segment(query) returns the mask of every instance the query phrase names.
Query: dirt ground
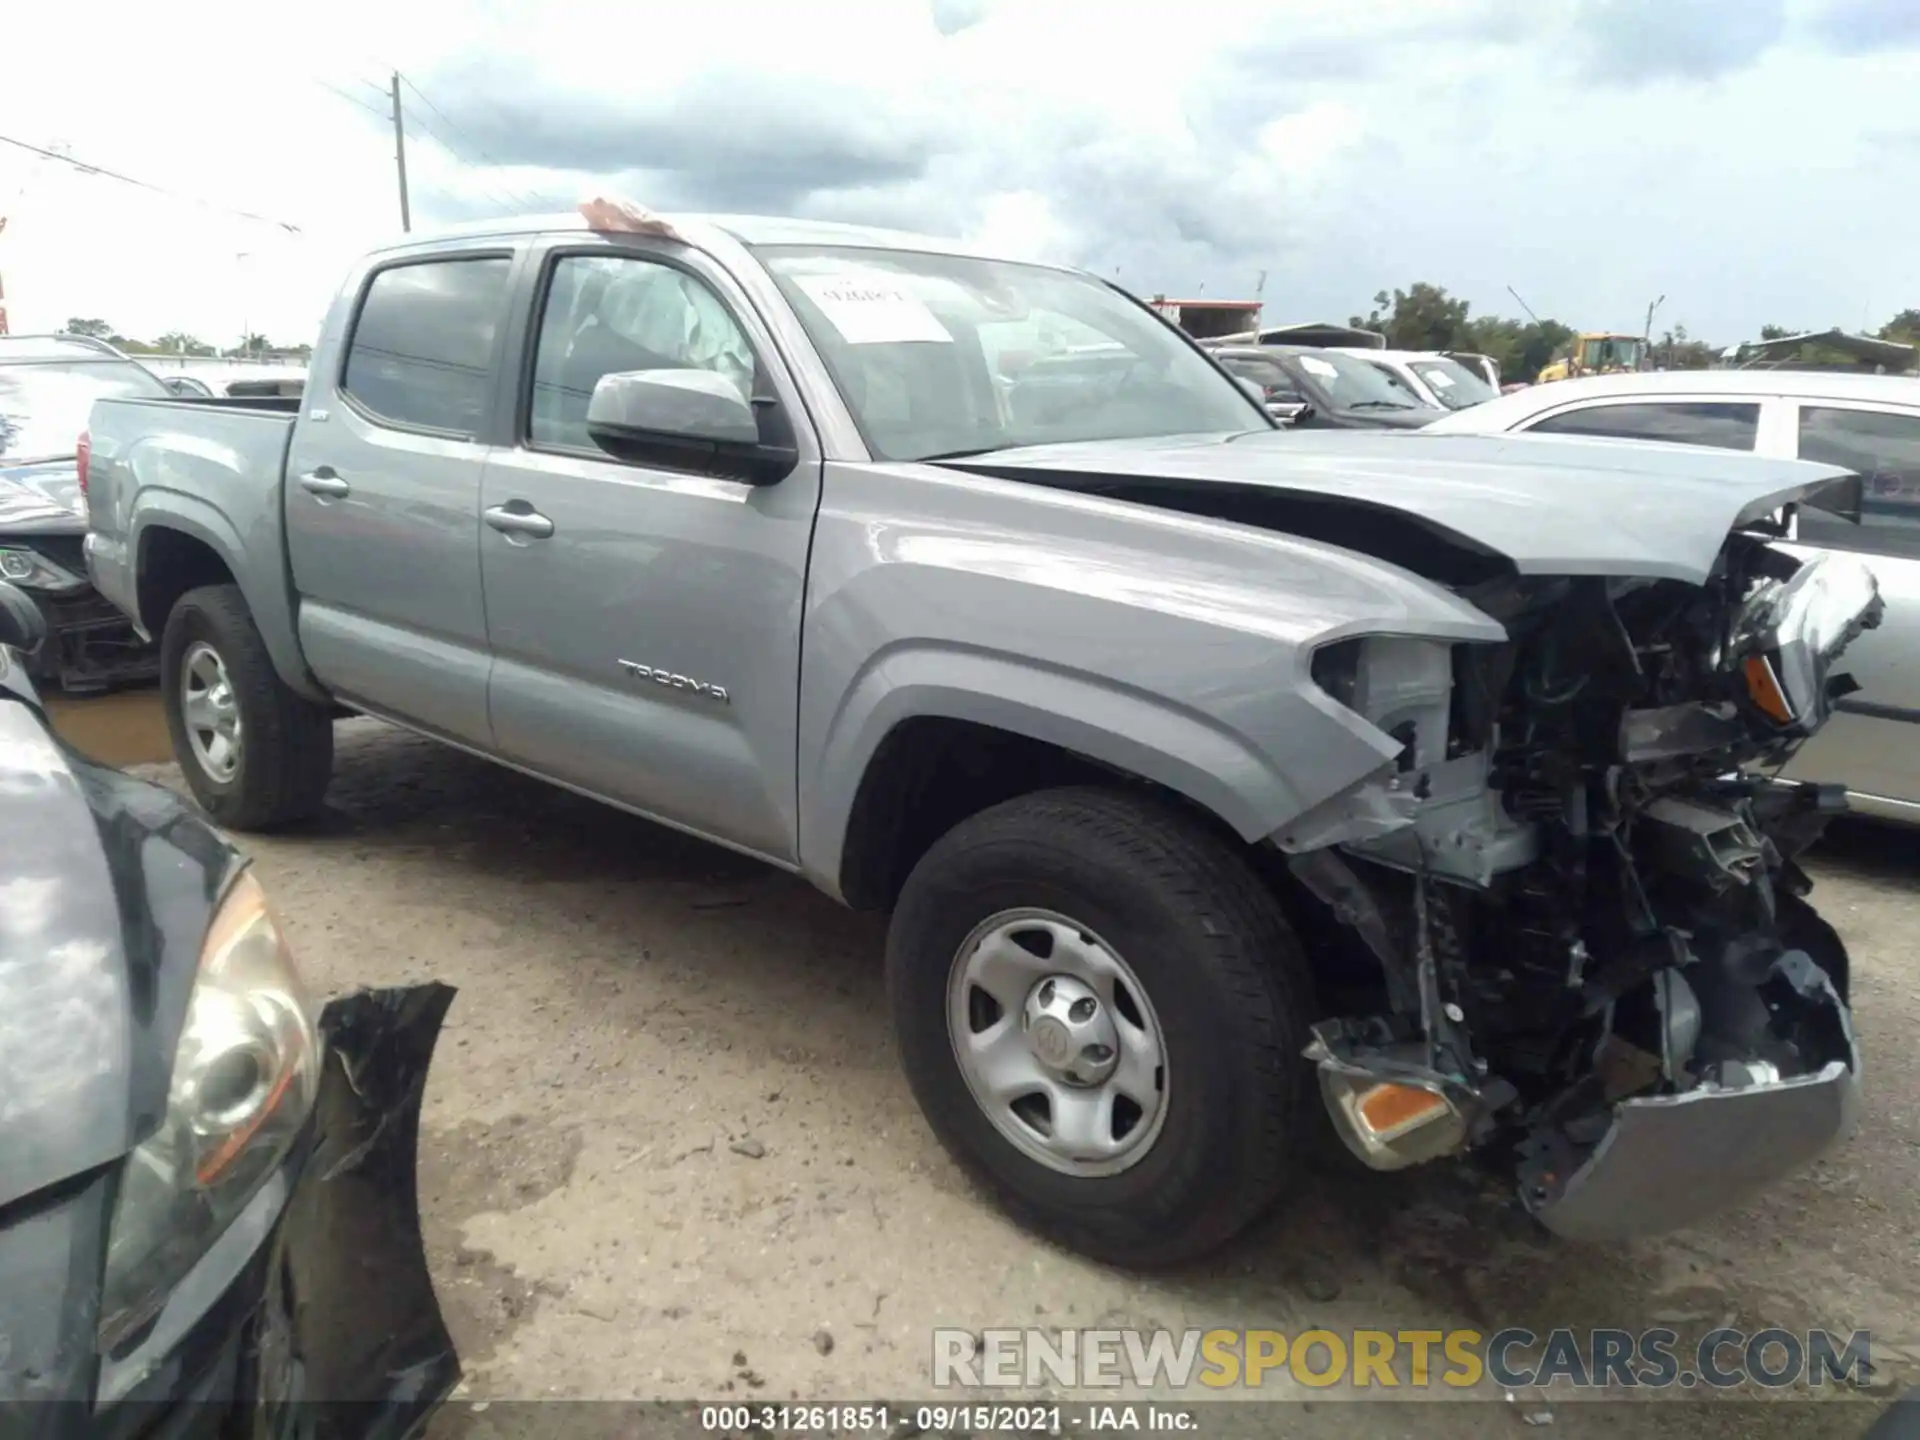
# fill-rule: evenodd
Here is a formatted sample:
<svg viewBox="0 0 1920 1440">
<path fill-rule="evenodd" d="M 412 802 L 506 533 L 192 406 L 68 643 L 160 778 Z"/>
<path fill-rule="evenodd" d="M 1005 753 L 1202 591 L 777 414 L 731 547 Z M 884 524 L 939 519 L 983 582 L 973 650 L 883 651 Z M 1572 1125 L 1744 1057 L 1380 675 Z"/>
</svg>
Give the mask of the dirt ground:
<svg viewBox="0 0 1920 1440">
<path fill-rule="evenodd" d="M 1859 826 L 1838 834 L 1815 861 L 1819 901 L 1854 950 L 1856 1007 L 1869 1062 L 1865 1116 L 1852 1143 L 1786 1188 L 1709 1228 L 1604 1249 L 1551 1241 L 1460 1168 L 1434 1167 L 1400 1176 L 1305 1178 L 1282 1211 L 1214 1263 L 1172 1277 L 1123 1275 L 1063 1253 L 1012 1227 L 970 1188 L 924 1127 L 894 1062 L 882 1001 L 882 921 L 844 912 L 796 879 L 372 722 L 343 723 L 329 815 L 298 836 L 246 840 L 316 991 L 438 978 L 459 988 L 427 1097 L 421 1196 L 434 1279 L 466 1367 L 454 1426 L 512 1399 L 927 1397 L 933 1326 L 1388 1328 L 1615 1326 L 1872 1329 L 1875 1355 L 1901 1384 L 1920 1383 L 1920 977 L 1913 960 L 1920 836 Z M 1702 1435 L 1860 1434 L 1878 1403 L 1831 1386 L 1820 1398 L 1622 1406 L 1539 1392 L 1472 1406 L 1343 1403 L 1335 1390 L 1251 1426 L 1256 1433 L 1473 1435 L 1552 1422 L 1558 1434 L 1650 1434 Z M 164 755 L 165 743 L 135 705 L 90 741 L 124 763 Z M 178 783 L 169 766 L 136 771 Z"/>
</svg>

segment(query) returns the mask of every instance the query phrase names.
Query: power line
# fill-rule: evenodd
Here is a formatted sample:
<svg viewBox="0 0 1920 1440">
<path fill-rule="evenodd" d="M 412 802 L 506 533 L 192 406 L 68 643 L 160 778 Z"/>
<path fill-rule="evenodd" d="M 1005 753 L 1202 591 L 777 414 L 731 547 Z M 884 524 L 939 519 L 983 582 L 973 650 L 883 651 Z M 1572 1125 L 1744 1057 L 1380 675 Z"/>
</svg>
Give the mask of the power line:
<svg viewBox="0 0 1920 1440">
<path fill-rule="evenodd" d="M 326 81 L 317 77 L 312 77 L 315 83 L 345 102 L 356 106 L 384 121 L 390 118 L 386 111 L 370 103 L 361 100 Z"/>
<path fill-rule="evenodd" d="M 480 146 L 433 102 L 417 84 L 403 74 L 400 81 L 450 130 L 469 144 L 482 161 L 495 170 L 504 170 L 508 168 Z M 445 148 L 464 164 L 476 169 L 453 146 L 421 121 L 421 125 Z M 531 208 L 533 202 L 517 191 L 509 188 L 508 193 L 515 196 L 518 204 L 524 208 Z"/>
<path fill-rule="evenodd" d="M 83 173 L 103 177 L 206 209 L 273 226 L 294 234 L 304 233 L 300 226 L 248 211 L 222 205 L 145 181 L 0 134 L 0 142 L 45 158 L 62 162 Z"/>
<path fill-rule="evenodd" d="M 395 124 L 394 111 L 399 84 L 412 85 L 396 72 L 393 88 L 380 87 L 362 77 L 356 77 L 358 82 L 378 91 L 388 103 L 384 107 L 372 104 L 317 76 L 309 77 L 319 86 L 340 99 L 363 110 L 387 125 Z M 427 125 L 416 110 L 410 112 L 402 105 L 401 116 L 427 135 L 461 167 L 468 170 L 479 170 L 437 130 Z M 479 192 L 507 211 L 523 211 L 530 208 L 529 202 L 509 189 L 506 195 L 482 184 Z M 404 170 L 404 128 L 396 130 L 396 164 Z M 402 199 L 403 229 L 409 229 L 407 203 Z M 437 114 L 442 114 L 428 100 L 427 105 Z"/>
<path fill-rule="evenodd" d="M 470 162 L 437 131 L 425 123 L 416 110 L 409 114 L 410 121 L 429 137 L 459 165 L 468 170 L 478 172 L 479 168 Z M 531 208 L 525 197 L 508 198 L 495 190 L 483 184 L 478 187 L 481 193 L 511 212 L 525 212 Z"/>
<path fill-rule="evenodd" d="M 469 139 L 461 128 L 457 125 L 409 78 L 401 74 L 402 83 L 412 90 L 418 99 L 451 130 L 456 134 Z M 473 148 L 483 161 L 497 169 L 508 168 L 475 143 Z"/>
</svg>

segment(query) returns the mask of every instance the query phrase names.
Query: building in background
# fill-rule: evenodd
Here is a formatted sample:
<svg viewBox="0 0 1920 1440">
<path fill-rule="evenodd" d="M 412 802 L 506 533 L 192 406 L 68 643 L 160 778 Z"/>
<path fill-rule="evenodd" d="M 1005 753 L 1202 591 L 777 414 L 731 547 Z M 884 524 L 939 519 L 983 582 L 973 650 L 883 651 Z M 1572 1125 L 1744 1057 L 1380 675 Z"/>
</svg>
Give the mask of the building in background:
<svg viewBox="0 0 1920 1440">
<path fill-rule="evenodd" d="M 1149 303 L 1153 308 L 1196 339 L 1218 338 L 1257 328 L 1263 306 L 1261 301 L 1179 300 L 1156 294 Z"/>
</svg>

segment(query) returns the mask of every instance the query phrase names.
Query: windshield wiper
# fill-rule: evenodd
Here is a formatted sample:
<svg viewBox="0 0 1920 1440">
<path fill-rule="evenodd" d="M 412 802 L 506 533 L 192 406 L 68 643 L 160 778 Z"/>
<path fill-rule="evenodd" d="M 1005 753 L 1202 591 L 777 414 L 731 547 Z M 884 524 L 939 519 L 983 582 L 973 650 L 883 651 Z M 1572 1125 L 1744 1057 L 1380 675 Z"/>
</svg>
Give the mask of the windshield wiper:
<svg viewBox="0 0 1920 1440">
<path fill-rule="evenodd" d="M 1411 404 L 1388 400 L 1370 399 L 1354 402 L 1347 407 L 1351 410 L 1374 409 L 1390 409 L 1401 410 L 1417 408 Z"/>
</svg>

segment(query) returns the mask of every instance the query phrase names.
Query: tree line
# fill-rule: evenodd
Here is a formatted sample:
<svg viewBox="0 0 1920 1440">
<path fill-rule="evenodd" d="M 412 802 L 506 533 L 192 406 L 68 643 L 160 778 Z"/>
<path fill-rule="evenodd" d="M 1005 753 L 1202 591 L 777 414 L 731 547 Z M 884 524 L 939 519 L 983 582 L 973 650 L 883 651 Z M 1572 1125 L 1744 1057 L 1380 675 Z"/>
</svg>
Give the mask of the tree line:
<svg viewBox="0 0 1920 1440">
<path fill-rule="evenodd" d="M 128 355 L 164 356 L 184 356 L 194 358 L 280 356 L 292 356 L 304 360 L 310 357 L 311 345 L 304 343 L 293 346 L 275 345 L 265 335 L 256 333 L 240 337 L 232 346 L 221 349 L 185 331 L 171 331 L 150 342 L 124 335 L 106 321 L 96 318 L 72 317 L 63 328 L 65 332 L 104 340 Z"/>
<path fill-rule="evenodd" d="M 1415 350 L 1458 350 L 1487 354 L 1496 361 L 1505 380 L 1531 382 L 1543 367 L 1565 352 L 1578 331 L 1552 318 L 1523 320 L 1489 315 L 1471 316 L 1469 303 L 1428 282 L 1417 282 L 1409 288 L 1376 293 L 1370 314 L 1350 317 L 1348 324 L 1382 333 L 1391 348 Z M 1692 337 L 1683 325 L 1675 325 L 1650 338 L 1653 363 L 1664 369 L 1706 369 L 1724 348 Z M 1920 345 L 1920 309 L 1904 309 L 1878 331 L 1878 338 Z M 1761 327 L 1760 339 L 1770 340 L 1825 327 L 1768 325 Z M 1813 364 L 1843 357 L 1823 355 L 1817 346 L 1805 346 L 1799 360 Z"/>
</svg>

